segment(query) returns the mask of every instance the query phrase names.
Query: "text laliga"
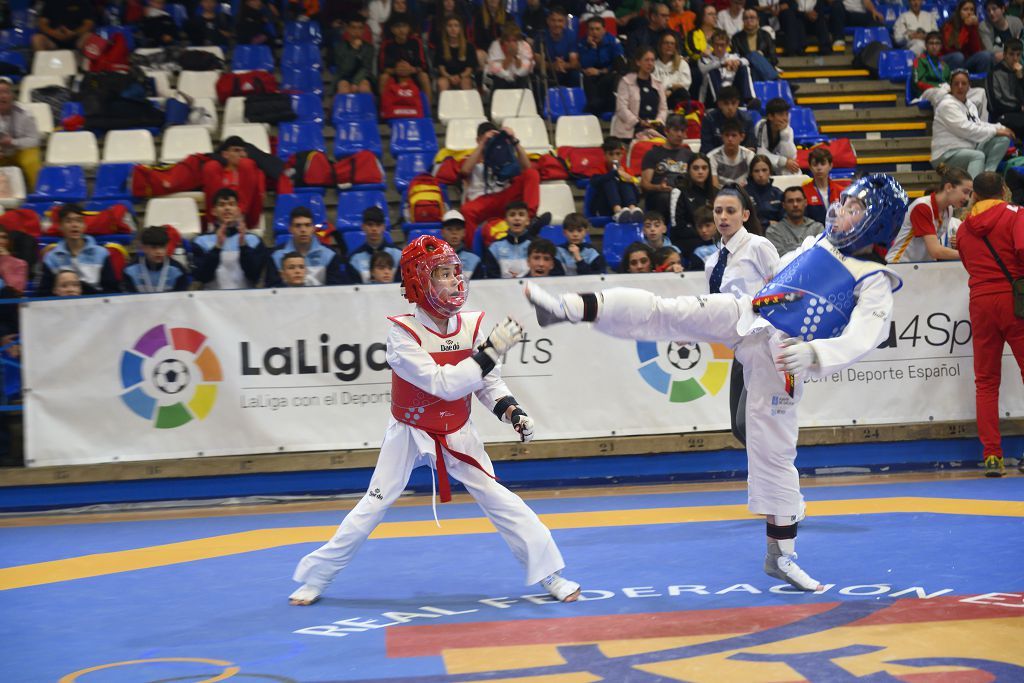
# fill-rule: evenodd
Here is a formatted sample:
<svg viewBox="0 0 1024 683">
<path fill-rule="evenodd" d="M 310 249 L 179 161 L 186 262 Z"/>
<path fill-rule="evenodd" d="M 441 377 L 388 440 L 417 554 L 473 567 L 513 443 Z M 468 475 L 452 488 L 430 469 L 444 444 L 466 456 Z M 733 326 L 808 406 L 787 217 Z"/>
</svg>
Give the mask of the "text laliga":
<svg viewBox="0 0 1024 683">
<path fill-rule="evenodd" d="M 320 334 L 318 347 L 315 343 L 307 345 L 307 340 L 296 340 L 293 347 L 269 347 L 260 355 L 258 350 L 251 349 L 250 342 L 240 342 L 241 371 L 243 375 L 279 375 L 332 373 L 340 381 L 352 381 L 359 377 L 364 361 L 369 370 L 380 371 L 390 369 L 385 359 L 386 345 L 382 343 L 372 343 L 365 348 L 365 354 L 361 344 L 344 344 L 331 345 L 329 334 Z"/>
</svg>

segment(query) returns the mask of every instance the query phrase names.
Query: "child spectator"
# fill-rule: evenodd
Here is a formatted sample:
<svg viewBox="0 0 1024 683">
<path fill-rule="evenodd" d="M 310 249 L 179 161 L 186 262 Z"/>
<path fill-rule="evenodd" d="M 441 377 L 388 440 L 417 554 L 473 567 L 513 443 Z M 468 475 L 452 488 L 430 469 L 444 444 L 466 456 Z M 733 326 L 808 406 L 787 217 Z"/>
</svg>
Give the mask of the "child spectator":
<svg viewBox="0 0 1024 683">
<path fill-rule="evenodd" d="M 741 102 L 748 103 L 755 99 L 751 76 L 747 60 L 729 52 L 729 36 L 720 29 L 716 29 L 712 36 L 711 53 L 701 57 L 698 67 L 704 77 L 698 99 L 708 107 L 718 99 L 718 95 L 724 87 L 732 86 L 737 89 Z"/>
<path fill-rule="evenodd" d="M 1024 139 L 1024 65 L 1022 65 L 1022 51 L 1024 47 L 1020 40 L 1012 39 L 1004 45 L 1003 59 L 989 72 L 986 82 L 986 92 L 992 120 L 1014 131 L 1018 139 Z"/>
<path fill-rule="evenodd" d="M 18 297 L 22 296 L 26 287 L 29 267 L 26 261 L 12 254 L 11 249 L 11 238 L 6 228 L 0 227 L 0 288 L 6 292 L 3 296 L 11 296 Z"/>
<path fill-rule="evenodd" d="M 753 123 L 747 113 L 740 110 L 740 95 L 737 89 L 731 86 L 723 88 L 719 93 L 715 108 L 707 111 L 701 126 L 701 144 L 700 151 L 705 154 L 722 145 L 721 129 L 723 124 L 729 120 L 737 120 L 745 134 L 743 145 L 755 148 L 756 142 Z"/>
<path fill-rule="evenodd" d="M 684 115 L 675 114 L 668 116 L 666 123 L 666 143 L 661 146 L 654 146 L 645 153 L 641 163 L 641 180 L 640 187 L 644 194 L 646 209 L 657 211 L 665 215 L 669 214 L 672 189 L 676 188 L 680 179 L 687 173 L 688 166 L 693 156 L 693 150 L 685 143 L 686 121 Z"/>
<path fill-rule="evenodd" d="M 296 252 L 288 252 L 281 257 L 277 277 L 281 287 L 302 287 L 307 286 L 308 278 L 308 273 L 304 256 Z"/>
<path fill-rule="evenodd" d="M 78 273 L 74 270 L 70 268 L 61 268 L 57 273 L 54 279 L 52 290 L 52 296 L 63 297 L 79 296 L 83 295 L 83 283 Z"/>
<path fill-rule="evenodd" d="M 614 98 L 617 69 L 623 61 L 623 48 L 617 39 L 606 32 L 603 18 L 594 16 L 586 21 L 586 37 L 579 45 L 578 52 L 583 74 L 583 86 L 587 103 L 586 112 L 598 115 L 603 113 L 613 111 L 615 106 Z"/>
<path fill-rule="evenodd" d="M 1006 6 L 1004 0 L 985 0 L 987 19 L 979 26 L 979 32 L 984 49 L 992 54 L 994 63 L 1002 60 L 1005 47 L 1010 40 L 1019 40 L 1024 29 L 1024 25 L 1020 18 L 1006 15 Z"/>
<path fill-rule="evenodd" d="M 680 273 L 684 270 L 682 265 L 680 252 L 671 246 L 667 246 L 655 250 L 653 258 L 654 272 L 667 272 Z"/>
<path fill-rule="evenodd" d="M 909 206 L 901 228 L 894 238 L 886 254 L 886 262 L 891 263 L 905 263 L 928 262 L 943 260 L 960 260 L 960 254 L 950 236 L 952 226 L 960 224 L 955 214 L 968 204 L 973 191 L 973 177 L 961 168 L 942 165 L 939 170 L 941 176 L 938 190 L 915 200 Z"/>
<path fill-rule="evenodd" d="M 391 254 L 386 251 L 378 251 L 371 256 L 370 263 L 370 283 L 389 284 L 394 282 L 395 268 L 396 264 Z"/>
<path fill-rule="evenodd" d="M 369 206 L 362 213 L 362 229 L 366 239 L 365 243 L 353 251 L 348 261 L 349 281 L 357 283 L 369 283 L 371 272 L 370 262 L 373 254 L 380 251 L 385 251 L 391 255 L 395 264 L 400 263 L 401 251 L 394 247 L 387 244 L 384 237 L 386 228 L 385 216 L 382 209 L 377 206 Z"/>
<path fill-rule="evenodd" d="M 668 22 L 668 27 L 679 35 L 684 36 L 694 30 L 696 22 L 696 13 L 690 9 L 688 0 L 673 0 L 669 3 L 670 11 L 670 16 Z"/>
<path fill-rule="evenodd" d="M 665 247 L 669 247 L 679 251 L 666 236 L 667 228 L 663 215 L 655 211 L 649 211 L 644 214 L 644 220 L 642 226 L 644 238 L 644 243 L 654 251 Z"/>
<path fill-rule="evenodd" d="M 710 206 L 700 206 L 694 213 L 694 219 L 698 238 L 692 251 L 687 256 L 685 270 L 704 272 L 706 263 L 711 256 L 717 253 L 718 248 L 715 242 L 718 235 L 713 212 Z"/>
<path fill-rule="evenodd" d="M 427 97 L 428 103 L 432 100 L 433 90 L 427 70 L 426 60 L 419 39 L 411 35 L 411 28 L 406 16 L 397 16 L 388 24 L 393 38 L 382 45 L 379 56 L 378 82 L 380 91 L 384 91 L 392 80 L 406 81 L 410 79 L 416 83 L 423 94 Z"/>
<path fill-rule="evenodd" d="M 757 153 L 768 157 L 772 173 L 781 174 L 788 173 L 793 174 L 800 173 L 801 169 L 796 159 L 797 153 L 793 131 L 790 125 L 790 104 L 784 98 L 773 98 L 766 103 L 766 116 L 754 126 L 754 137 Z"/>
<path fill-rule="evenodd" d="M 236 30 L 237 44 L 268 44 L 272 42 L 275 36 L 278 11 L 273 3 L 267 3 L 262 0 L 244 0 L 239 10 L 239 15 Z"/>
<path fill-rule="evenodd" d="M 807 202 L 806 216 L 819 223 L 824 224 L 828 208 L 834 201 L 838 200 L 843 187 L 830 179 L 830 174 L 833 167 L 833 157 L 828 149 L 821 147 L 810 150 L 808 161 L 812 175 L 812 181 L 804 184 L 803 189 Z"/>
<path fill-rule="evenodd" d="M 923 0 L 908 0 L 909 9 L 899 15 L 893 27 L 894 44 L 899 47 L 911 50 L 917 58 L 925 51 L 927 34 L 938 31 L 937 17 L 933 11 L 923 11 Z"/>
<path fill-rule="evenodd" d="M 93 3 L 89 0 L 45 0 L 39 13 L 37 23 L 37 31 L 32 37 L 32 50 L 39 51 L 66 49 L 75 51 L 80 50 L 96 25 L 96 16 Z"/>
<path fill-rule="evenodd" d="M 439 93 L 449 89 L 473 90 L 476 86 L 475 75 L 479 67 L 475 48 L 469 43 L 466 34 L 466 28 L 461 17 L 450 15 L 445 21 L 440 41 L 436 49 L 434 64 L 438 71 L 437 85 Z"/>
<path fill-rule="evenodd" d="M 604 257 L 595 249 L 585 243 L 591 226 L 588 220 L 582 214 L 573 212 L 566 215 L 563 220 L 563 233 L 566 239 L 566 245 L 557 248 L 557 257 L 566 275 L 603 274 L 607 269 Z"/>
<path fill-rule="evenodd" d="M 772 223 L 766 230 L 765 236 L 775 247 L 780 256 L 795 250 L 799 247 L 807 237 L 820 235 L 824 230 L 823 224 L 806 217 L 805 212 L 807 205 L 804 189 L 798 186 L 790 186 L 783 193 L 783 207 L 785 214 L 782 218 Z"/>
<path fill-rule="evenodd" d="M 142 38 L 141 42 L 144 47 L 163 47 L 172 45 L 180 39 L 180 32 L 177 24 L 166 9 L 166 0 L 149 0 L 140 27 Z"/>
<path fill-rule="evenodd" d="M 607 173 L 590 177 L 590 183 L 592 188 L 590 210 L 591 214 L 597 216 L 612 216 L 616 223 L 637 223 L 642 221 L 643 213 L 639 206 L 638 179 L 632 176 L 622 167 L 621 162 L 625 152 L 625 144 L 620 138 L 609 137 L 604 140 L 602 147 Z"/>
<path fill-rule="evenodd" d="M 493 42 L 500 38 L 502 26 L 509 21 L 505 9 L 505 2 L 501 0 L 485 0 L 477 5 L 473 22 L 475 46 L 477 50 L 478 62 L 482 64 L 487 62 L 487 52 Z"/>
<path fill-rule="evenodd" d="M 711 152 L 708 156 L 710 161 L 712 175 L 717 185 L 723 185 L 728 181 L 741 185 L 746 184 L 751 162 L 755 156 L 754 152 L 748 148 L 741 146 L 744 134 L 740 123 L 735 120 L 727 120 L 722 127 L 723 145 Z"/>
<path fill-rule="evenodd" d="M 205 289 L 241 289 L 255 287 L 262 273 L 266 259 L 266 248 L 260 238 L 247 229 L 246 222 L 239 209 L 237 192 L 229 188 L 221 188 L 213 197 L 213 231 L 199 236 L 193 240 L 194 260 L 193 278 L 204 285 Z"/>
<path fill-rule="evenodd" d="M 526 277 L 544 277 L 556 275 L 565 275 L 560 270 L 556 270 L 556 248 L 553 242 L 544 238 L 536 238 L 529 243 L 527 254 L 527 270 Z"/>
<path fill-rule="evenodd" d="M 949 82 L 951 72 L 950 68 L 942 58 L 943 41 L 941 36 L 936 30 L 927 34 L 925 41 L 926 52 L 916 57 L 913 66 L 912 82 L 913 86 L 912 90 L 916 96 L 920 96 L 926 90 L 936 87 L 940 87 Z"/>
<path fill-rule="evenodd" d="M 528 232 L 530 225 L 530 214 L 527 205 L 521 201 L 513 201 L 507 205 L 505 212 L 505 221 L 508 227 L 507 235 L 502 239 L 494 241 L 483 253 L 483 262 L 489 278 L 510 278 L 523 277 L 528 270 L 527 259 L 531 237 Z"/>
<path fill-rule="evenodd" d="M 698 154 L 691 160 L 686 176 L 671 196 L 671 238 L 674 244 L 679 246 L 686 253 L 691 252 L 698 242 L 695 219 L 696 211 L 702 207 L 710 207 L 718 190 L 712 179 L 710 161 L 705 154 Z"/>
<path fill-rule="evenodd" d="M 365 25 L 362 16 L 354 15 L 346 24 L 342 39 L 334 42 L 334 61 L 337 78 L 335 89 L 337 94 L 373 93 L 372 83 L 374 63 L 374 48 L 372 44 L 363 40 Z"/>
<path fill-rule="evenodd" d="M 206 215 L 212 215 L 213 203 L 220 189 L 227 188 L 234 190 L 238 198 L 239 209 L 248 226 L 257 227 L 263 212 L 266 187 L 266 178 L 253 159 L 248 158 L 246 144 L 240 136 L 231 136 L 220 144 L 217 154 L 202 165 L 203 190 L 206 197 Z"/>
<path fill-rule="evenodd" d="M 577 38 L 567 29 L 568 15 L 564 7 L 556 5 L 550 8 L 546 21 L 546 29 L 542 31 L 538 39 L 547 62 L 547 72 L 552 73 L 559 86 L 579 86 L 581 74 Z"/>
<path fill-rule="evenodd" d="M 379 45 L 388 38 L 388 26 L 400 19 L 408 24 L 413 34 L 418 35 L 422 29 L 422 22 L 417 13 L 413 11 L 409 4 L 409 0 L 370 0 L 366 9 L 366 13 L 374 44 Z"/>
<path fill-rule="evenodd" d="M 632 242 L 624 251 L 620 265 L 620 273 L 648 273 L 653 272 L 653 250 L 648 246 L 640 242 Z"/>
<path fill-rule="evenodd" d="M 61 269 L 69 269 L 77 273 L 81 281 L 82 291 L 87 294 L 112 293 L 120 291 L 120 286 L 110 261 L 109 254 L 105 248 L 97 244 L 91 236 L 85 234 L 84 208 L 74 203 L 66 203 L 59 207 L 57 214 L 62 239 L 51 249 L 44 254 L 42 261 L 42 275 L 36 294 L 40 296 L 50 296 L 53 292 L 55 277 Z"/>
<path fill-rule="evenodd" d="M 758 217 L 762 225 L 767 225 L 772 221 L 779 220 L 782 216 L 782 191 L 773 185 L 771 177 L 771 165 L 768 157 L 759 154 L 754 156 L 750 163 L 750 169 L 745 188 L 755 206 Z"/>
<path fill-rule="evenodd" d="M 524 40 L 518 26 L 513 22 L 508 22 L 502 28 L 500 38 L 493 41 L 488 50 L 487 72 L 491 77 L 491 89 L 520 89 L 529 87 L 529 79 L 534 67 L 534 59 L 533 52 L 528 42 Z"/>
<path fill-rule="evenodd" d="M 227 15 L 219 10 L 219 4 L 217 0 L 200 0 L 198 8 L 192 15 L 186 26 L 186 32 L 190 46 L 202 46 L 211 45 L 227 47 L 232 37 L 230 20 Z"/>
<path fill-rule="evenodd" d="M 289 217 L 289 230 L 291 237 L 283 247 L 273 252 L 268 266 L 265 285 L 269 287 L 277 286 L 281 283 L 277 273 L 283 271 L 283 257 L 294 252 L 304 259 L 304 268 L 308 286 L 338 285 L 345 284 L 345 271 L 343 261 L 337 252 L 321 243 L 316 234 L 316 228 L 311 210 L 303 205 L 293 208 Z"/>
<path fill-rule="evenodd" d="M 429 18 L 428 41 L 429 47 L 435 50 L 441 46 L 447 23 L 447 19 L 451 16 L 459 18 L 469 47 L 474 53 L 474 57 L 476 51 L 472 41 L 472 16 L 466 0 L 441 0 L 435 3 L 434 15 Z"/>
<path fill-rule="evenodd" d="M 142 230 L 139 235 L 142 256 L 124 268 L 122 284 L 125 291 L 131 293 L 149 293 L 188 290 L 191 280 L 188 270 L 169 256 L 168 252 L 169 236 L 167 229 L 163 226 L 150 226 Z"/>
<path fill-rule="evenodd" d="M 481 266 L 481 257 L 464 246 L 464 240 L 466 232 L 466 224 L 463 215 L 457 210 L 450 210 L 443 216 L 441 231 L 442 237 L 453 249 L 461 261 L 464 276 L 470 279 L 483 279 L 487 277 L 486 269 Z"/>
<path fill-rule="evenodd" d="M 974 0 L 960 0 L 957 4 L 954 12 L 942 27 L 941 32 L 943 43 L 943 60 L 952 69 L 964 68 L 973 73 L 988 73 L 993 63 L 993 54 L 985 50 L 981 39 L 977 14 Z"/>
</svg>

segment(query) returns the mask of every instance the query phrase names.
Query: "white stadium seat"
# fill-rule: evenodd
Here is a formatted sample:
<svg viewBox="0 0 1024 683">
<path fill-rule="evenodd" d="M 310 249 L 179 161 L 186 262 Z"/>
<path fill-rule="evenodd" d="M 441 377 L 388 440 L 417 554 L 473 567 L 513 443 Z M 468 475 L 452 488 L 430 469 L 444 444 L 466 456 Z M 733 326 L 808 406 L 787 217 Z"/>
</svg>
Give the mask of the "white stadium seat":
<svg viewBox="0 0 1024 683">
<path fill-rule="evenodd" d="M 23 173 L 19 167 L 13 166 L 8 166 L 4 167 L 0 167 L 0 173 L 6 174 L 11 190 L 11 197 L 0 197 L 0 206 L 6 208 L 17 208 L 25 201 L 27 193 L 25 179 Z"/>
<path fill-rule="evenodd" d="M 582 115 L 578 116 L 563 116 L 559 117 L 556 124 L 555 139 L 556 148 L 565 146 L 586 148 L 601 147 L 604 139 L 599 119 L 593 115 Z"/>
<path fill-rule="evenodd" d="M 523 148 L 530 154 L 544 154 L 551 151 L 550 143 L 545 120 L 537 116 L 532 117 L 510 118 L 503 120 L 503 125 L 511 129 L 519 140 Z"/>
<path fill-rule="evenodd" d="M 201 224 L 197 205 L 194 199 L 179 197 L 159 197 L 151 199 L 147 202 L 144 219 L 147 226 L 171 225 L 177 229 L 184 239 L 190 239 L 201 233 Z"/>
<path fill-rule="evenodd" d="M 76 75 L 78 71 L 75 55 L 71 50 L 55 50 L 51 51 L 41 51 L 34 53 L 31 74 L 40 76 L 49 75 L 64 77 L 70 77 Z"/>
<path fill-rule="evenodd" d="M 488 121 L 484 118 L 476 119 L 454 119 L 448 122 L 446 129 L 444 147 L 455 151 L 476 149 L 477 143 L 477 129 L 480 124 Z"/>
<path fill-rule="evenodd" d="M 19 86 L 19 104 L 32 103 L 31 92 L 36 89 L 49 86 L 58 86 L 65 87 L 67 83 L 65 78 L 61 76 L 51 75 L 29 75 L 23 78 Z"/>
<path fill-rule="evenodd" d="M 456 119 L 481 119 L 485 116 L 481 96 L 476 90 L 448 90 L 440 93 L 438 105 L 438 117 L 441 122 L 446 124 L 450 121 Z"/>
<path fill-rule="evenodd" d="M 572 190 L 567 183 L 561 181 L 540 184 L 540 196 L 538 214 L 551 212 L 551 225 L 560 225 L 566 215 L 577 211 L 576 204 Z"/>
<path fill-rule="evenodd" d="M 501 126 L 503 121 L 512 118 L 520 118 L 537 117 L 538 113 L 535 100 L 531 91 L 527 89 L 500 89 L 493 92 L 491 104 L 491 120 L 497 125 Z"/>
<path fill-rule="evenodd" d="M 112 130 L 105 135 L 103 162 L 128 162 L 146 164 L 153 164 L 156 160 L 156 150 L 152 134 L 149 130 L 141 129 L 133 130 Z"/>
<path fill-rule="evenodd" d="M 213 150 L 210 133 L 206 127 L 194 125 L 182 125 L 180 126 L 171 126 L 165 129 L 163 134 L 162 147 L 160 159 L 161 163 L 171 163 L 179 161 L 194 153 L 211 154 Z"/>
<path fill-rule="evenodd" d="M 263 151 L 269 154 L 271 150 L 269 137 L 265 125 L 261 123 L 238 123 L 234 124 L 225 125 L 222 134 L 222 141 L 231 136 L 236 135 Z"/>
<path fill-rule="evenodd" d="M 221 74 L 216 71 L 183 71 L 178 75 L 177 90 L 190 96 L 196 99 L 205 98 L 216 99 L 216 83 Z"/>
<path fill-rule="evenodd" d="M 48 104 L 39 102 L 32 102 L 28 103 L 19 103 L 21 107 L 34 118 L 38 130 L 41 135 L 47 136 L 53 132 L 54 128 L 52 109 Z"/>
<path fill-rule="evenodd" d="M 51 135 L 47 145 L 45 162 L 49 165 L 79 165 L 85 167 L 93 167 L 98 165 L 100 159 L 98 143 L 95 134 L 89 131 L 78 131 L 74 132 L 56 132 Z"/>
<path fill-rule="evenodd" d="M 231 124 L 247 123 L 244 113 L 246 97 L 236 96 L 228 98 L 224 105 L 222 125 L 226 127 Z"/>
</svg>

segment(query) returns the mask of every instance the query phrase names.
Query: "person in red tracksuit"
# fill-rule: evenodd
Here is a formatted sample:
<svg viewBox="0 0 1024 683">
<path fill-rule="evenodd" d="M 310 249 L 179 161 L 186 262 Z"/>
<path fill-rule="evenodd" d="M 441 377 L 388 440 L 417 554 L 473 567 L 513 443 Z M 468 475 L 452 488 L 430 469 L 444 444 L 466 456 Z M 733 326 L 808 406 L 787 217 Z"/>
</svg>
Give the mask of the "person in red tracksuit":
<svg viewBox="0 0 1024 683">
<path fill-rule="evenodd" d="M 211 217 L 217 191 L 223 188 L 233 189 L 238 195 L 238 205 L 249 229 L 256 229 L 264 208 L 264 197 L 266 190 L 266 178 L 253 160 L 248 158 L 244 140 L 238 136 L 231 136 L 219 146 L 218 154 L 203 164 L 202 171 L 203 190 L 206 197 L 206 214 Z"/>
<path fill-rule="evenodd" d="M 1024 320 L 1014 315 L 1011 285 L 985 241 L 991 245 L 1013 279 L 1024 278 L 1024 211 L 1003 201 L 1005 189 L 1001 175 L 994 172 L 983 172 L 974 179 L 975 203 L 968 218 L 957 231 L 956 242 L 963 263 L 969 274 L 970 311 L 975 374 L 977 425 L 984 456 L 986 477 L 1000 477 L 1005 473 L 998 420 L 1002 356 L 1004 344 L 1008 344 L 1022 372 L 1022 379 L 1015 392 L 1024 390 Z M 1020 467 L 1024 472 L 1024 458 Z"/>
</svg>

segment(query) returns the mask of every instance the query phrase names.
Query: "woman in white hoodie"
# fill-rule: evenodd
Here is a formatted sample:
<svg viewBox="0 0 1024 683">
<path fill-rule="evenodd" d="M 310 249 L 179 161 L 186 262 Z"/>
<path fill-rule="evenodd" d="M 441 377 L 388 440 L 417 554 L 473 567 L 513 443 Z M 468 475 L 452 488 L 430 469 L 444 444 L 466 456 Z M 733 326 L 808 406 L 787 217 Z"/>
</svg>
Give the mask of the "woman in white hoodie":
<svg viewBox="0 0 1024 683">
<path fill-rule="evenodd" d="M 989 123 L 980 115 L 976 104 L 967 98 L 970 87 L 968 70 L 958 69 L 952 72 L 950 79 L 950 94 L 939 101 L 935 110 L 931 151 L 931 163 L 937 168 L 942 162 L 949 166 L 965 169 L 972 178 L 984 171 L 995 171 L 999 163 L 1003 158 L 1014 135 L 1010 129 L 998 124 Z"/>
</svg>

